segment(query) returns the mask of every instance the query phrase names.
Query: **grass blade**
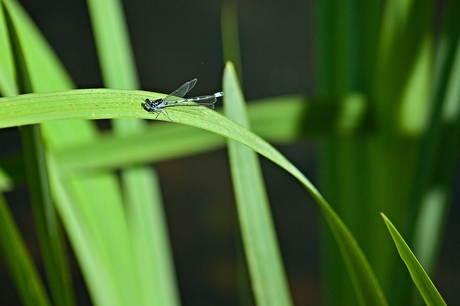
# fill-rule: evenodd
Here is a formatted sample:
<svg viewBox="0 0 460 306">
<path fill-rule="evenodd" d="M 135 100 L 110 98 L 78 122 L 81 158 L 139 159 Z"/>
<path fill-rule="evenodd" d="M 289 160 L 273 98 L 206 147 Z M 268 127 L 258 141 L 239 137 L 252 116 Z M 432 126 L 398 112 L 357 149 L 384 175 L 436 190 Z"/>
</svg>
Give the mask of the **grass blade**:
<svg viewBox="0 0 460 306">
<path fill-rule="evenodd" d="M 375 278 L 365 258 L 353 237 L 340 219 L 321 195 L 306 177 L 282 155 L 265 141 L 251 132 L 214 111 L 204 107 L 196 107 L 178 106 L 168 108 L 169 115 L 174 122 L 192 126 L 207 130 L 242 143 L 248 146 L 274 162 L 297 178 L 312 195 L 320 207 L 339 244 L 344 255 L 360 297 L 366 303 L 374 305 L 385 305 L 383 295 Z M 0 98 L 0 117 L 10 118 L 8 122 L 24 123 L 31 119 L 39 121 L 50 117 L 57 120 L 61 117 L 70 118 L 74 116 L 78 118 L 101 118 L 128 117 L 154 119 L 155 115 L 149 113 L 142 109 L 139 101 L 146 96 L 144 92 L 135 91 L 107 90 L 80 90 L 61 93 L 33 94 L 16 97 Z M 47 111 L 43 112 L 37 109 L 38 113 L 30 116 L 15 111 L 25 101 L 34 105 L 37 100 L 58 111 L 54 113 Z M 157 120 L 169 120 L 160 116 Z"/>
<path fill-rule="evenodd" d="M 32 306 L 36 305 L 45 306 L 51 304 L 42 281 L 23 240 L 11 214 L 2 195 L 0 195 L 0 233 L 0 246 L 3 259 L 7 265 L 17 289 L 20 297 L 24 305 L 28 305 Z"/>
<path fill-rule="evenodd" d="M 165 217 L 161 210 L 161 198 L 157 179 L 153 169 L 146 166 L 137 166 L 123 169 L 121 173 L 124 193 L 127 204 L 127 213 L 130 239 L 133 245 L 133 254 L 136 267 L 136 277 L 139 283 L 140 296 L 143 304 L 173 305 L 178 303 L 177 285 L 174 280 L 174 270 L 170 261 L 171 256 L 169 252 L 167 229 L 165 220 L 158 220 Z M 87 0 L 105 86 L 109 88 L 117 88 L 134 89 L 139 87 L 136 75 L 135 63 L 130 46 L 128 32 L 124 18 L 121 1 Z M 145 122 L 137 119 L 118 119 L 113 121 L 114 134 L 121 136 L 129 136 L 136 133 L 142 133 L 145 129 Z"/>
<path fill-rule="evenodd" d="M 10 96 L 17 95 L 19 92 L 14 80 L 15 80 L 15 70 L 11 44 L 10 38 L 8 32 L 8 27 L 4 9 L 3 5 L 0 5 L 0 50 L 3 50 L 0 53 L 0 92 L 5 96 Z"/>
<path fill-rule="evenodd" d="M 382 213 L 381 214 L 397 248 L 398 252 L 400 256 L 403 260 L 407 267 L 413 280 L 427 305 L 447 305 L 430 279 L 427 274 L 402 237 L 394 226 L 388 218 Z"/>
<path fill-rule="evenodd" d="M 87 0 L 88 10 L 90 14 L 93 31 L 98 52 L 100 65 L 105 87 L 109 88 L 132 89 L 139 87 L 137 77 L 133 55 L 130 45 L 128 32 L 123 13 L 123 9 L 121 1 L 94 0 Z"/>
<path fill-rule="evenodd" d="M 222 2 L 221 17 L 222 39 L 224 58 L 225 61 L 229 61 L 233 63 L 237 72 L 237 74 L 241 81 L 242 75 L 242 69 L 240 52 L 238 24 L 238 10 L 237 1 L 233 0 L 226 0 Z"/>
<path fill-rule="evenodd" d="M 180 305 L 179 294 L 176 282 L 172 251 L 169 243 L 166 219 L 163 209 L 158 179 L 153 171 L 146 167 L 141 167 L 136 170 L 135 175 L 140 175 L 140 179 L 136 180 L 126 180 L 127 184 L 134 183 L 136 188 L 141 188 L 149 191 L 148 193 L 136 194 L 130 194 L 138 199 L 127 199 L 127 203 L 144 203 L 144 205 L 134 205 L 129 209 L 128 218 L 130 229 L 130 234 L 132 245 L 136 258 L 135 262 L 139 283 L 143 297 L 144 305 Z M 137 186 L 140 182 L 143 186 Z"/>
<path fill-rule="evenodd" d="M 99 229 L 88 221 L 91 215 L 91 211 L 85 211 L 82 206 L 73 197 L 66 183 L 67 181 L 59 172 L 54 160 L 52 154 L 48 154 L 48 162 L 51 186 L 53 194 L 56 199 L 56 205 L 64 224 L 77 256 L 91 295 L 93 300 L 96 305 L 120 305 L 121 299 L 114 283 L 115 275 L 111 274 L 111 269 L 106 268 L 110 261 L 104 260 L 104 255 L 109 256 L 107 253 L 102 251 L 104 247 L 104 241 L 98 243 L 96 236 Z M 104 239 L 102 236 L 98 238 Z"/>
<path fill-rule="evenodd" d="M 38 239 L 51 294 L 54 303 L 61 305 L 74 305 L 73 289 L 71 286 L 71 281 L 67 259 L 65 255 L 65 246 L 61 227 L 58 221 L 51 197 L 49 186 L 47 169 L 43 141 L 39 125 L 22 126 L 22 139 L 25 153 L 24 155 L 26 172 L 31 198 L 32 207 Z M 15 9 L 12 9 L 7 6 L 6 14 L 17 78 L 16 81 L 20 92 L 32 92 L 31 77 L 27 64 L 24 47 L 21 43 L 21 37 L 18 33 L 19 24 L 24 21 L 17 17 Z"/>
<path fill-rule="evenodd" d="M 166 123 L 152 125 L 144 130 L 128 135 L 115 135 L 107 132 L 99 141 L 64 148 L 54 153 L 63 171 L 78 171 L 99 168 L 119 168 L 132 164 L 138 164 L 144 162 L 156 162 L 206 152 L 224 147 L 225 141 L 217 135 L 201 130 L 191 128 L 187 126 Z M 363 124 L 365 103 L 362 98 L 354 94 L 346 98 L 337 110 L 326 107 L 322 104 L 311 105 L 307 99 L 301 96 L 286 96 L 256 101 L 248 105 L 248 112 L 254 132 L 264 138 L 277 143 L 286 143 L 309 136 L 314 137 L 335 133 L 358 134 L 370 133 L 370 129 Z M 328 111 L 335 113 L 338 116 L 331 116 L 330 121 L 334 123 L 318 127 L 302 124 L 303 113 L 308 118 Z M 0 165 L 8 166 L 8 162 L 2 163 L 0 159 Z M 341 114 L 348 114 L 348 116 L 341 116 Z"/>
<path fill-rule="evenodd" d="M 115 175 L 104 173 L 82 176 L 67 176 L 63 178 L 67 186 L 52 186 L 55 197 L 62 201 L 56 203 L 61 213 L 61 218 L 66 211 L 79 212 L 79 217 L 72 219 L 66 216 L 64 224 L 68 233 L 81 266 L 85 268 L 84 278 L 94 287 L 89 289 L 94 300 L 109 305 L 114 305 L 125 303 L 139 304 L 137 300 L 134 264 L 131 254 L 131 250 L 127 237 L 127 229 L 124 218 L 124 212 L 121 204 L 121 197 Z M 30 75 L 32 89 L 37 92 L 67 89 L 71 87 L 71 82 L 56 57 L 31 21 L 15 2 L 11 0 L 7 0 L 9 9 L 17 22 L 16 30 L 18 34 L 18 39 L 24 52 L 25 63 Z M 89 122 L 74 121 L 45 122 L 42 129 L 49 150 L 53 150 L 81 142 L 97 139 L 96 129 Z M 67 198 L 58 195 L 61 189 L 67 190 Z M 88 244 L 79 244 L 81 236 Z M 91 277 L 104 282 L 103 284 L 92 281 Z M 101 277 L 97 278 L 91 271 L 97 271 Z M 54 180 L 54 184 L 62 184 L 62 180 Z M 117 239 L 115 244 L 113 238 L 116 234 Z M 26 109 L 28 104 L 21 105 Z"/>
<path fill-rule="evenodd" d="M 235 190 L 239 220 L 244 248 L 248 264 L 252 287 L 257 305 L 291 305 L 292 303 L 274 226 L 266 193 L 259 162 L 256 154 L 249 148 L 233 140 L 228 140 L 228 146 L 233 185 Z M 225 112 L 229 118 L 248 128 L 249 124 L 245 108 L 243 95 L 239 86 L 235 70 L 232 64 L 228 63 L 223 78 L 223 88 L 226 93 L 224 106 Z"/>
<path fill-rule="evenodd" d="M 46 270 L 48 282 L 49 282 L 54 303 L 60 305 L 74 305 L 74 299 L 67 259 L 65 255 L 65 246 L 62 232 L 51 197 L 49 186 L 47 168 L 45 160 L 45 155 L 39 125 L 33 125 L 31 126 L 25 126 L 21 129 L 24 148 L 25 166 L 28 180 L 33 212 L 42 255 Z"/>
</svg>

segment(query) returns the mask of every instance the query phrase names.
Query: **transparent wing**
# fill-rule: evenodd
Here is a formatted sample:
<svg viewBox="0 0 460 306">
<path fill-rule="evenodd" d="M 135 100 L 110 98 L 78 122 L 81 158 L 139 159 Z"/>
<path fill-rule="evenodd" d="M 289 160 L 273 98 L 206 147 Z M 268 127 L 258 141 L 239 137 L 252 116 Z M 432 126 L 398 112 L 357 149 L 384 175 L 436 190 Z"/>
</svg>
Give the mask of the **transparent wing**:
<svg viewBox="0 0 460 306">
<path fill-rule="evenodd" d="M 201 105 L 205 106 L 211 109 L 214 109 L 215 107 L 214 103 L 215 104 L 217 100 L 218 99 L 214 96 L 212 96 L 212 98 L 207 99 L 203 101 L 201 101 L 200 100 L 199 105 Z"/>
<path fill-rule="evenodd" d="M 177 89 L 164 98 L 164 101 L 168 101 L 175 100 L 174 96 L 175 97 L 181 97 L 181 98 L 194 87 L 197 81 L 196 77 L 195 79 L 185 83 Z"/>
</svg>

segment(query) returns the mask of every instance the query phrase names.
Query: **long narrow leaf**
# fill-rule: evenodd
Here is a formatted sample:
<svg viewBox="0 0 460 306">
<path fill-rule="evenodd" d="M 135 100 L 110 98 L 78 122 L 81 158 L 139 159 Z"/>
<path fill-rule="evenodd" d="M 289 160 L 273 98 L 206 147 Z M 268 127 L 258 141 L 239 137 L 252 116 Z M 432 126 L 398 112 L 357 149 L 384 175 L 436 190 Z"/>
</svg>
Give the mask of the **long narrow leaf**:
<svg viewBox="0 0 460 306">
<path fill-rule="evenodd" d="M 2 252 L 2 256 L 11 274 L 13 281 L 18 289 L 20 298 L 25 305 L 31 306 L 38 305 L 43 306 L 52 305 L 47 295 L 46 290 L 41 280 L 38 272 L 29 253 L 11 214 L 2 195 L 0 195 L 0 233 L 0 247 Z"/>
<path fill-rule="evenodd" d="M 189 106 L 168 107 L 169 118 L 174 122 L 192 126 L 211 131 L 217 134 L 233 139 L 246 145 L 276 163 L 294 176 L 307 188 L 319 205 L 341 248 L 351 273 L 359 295 L 364 304 L 381 305 L 385 304 L 382 292 L 364 256 L 352 236 L 343 223 L 307 178 L 281 154 L 266 142 L 246 129 L 217 113 L 204 107 Z M 156 115 L 145 111 L 140 104 L 146 93 L 135 91 L 96 90 L 81 90 L 62 93 L 34 94 L 11 98 L 4 98 L 0 99 L 0 116 L 5 116 L 6 111 L 10 116 L 18 113 L 14 112 L 25 100 L 29 101 L 40 100 L 57 110 L 63 110 L 52 114 L 45 112 L 36 117 L 29 116 L 10 119 L 9 123 L 14 122 L 18 124 L 32 120 L 37 120 L 51 117 L 56 120 L 61 116 L 67 118 L 74 116 L 81 118 L 94 118 L 133 117 L 149 119 L 155 119 Z M 162 113 L 158 120 L 169 120 Z M 5 106 L 5 111 L 1 106 Z"/>
<path fill-rule="evenodd" d="M 132 244 L 136 275 L 140 298 L 143 304 L 173 305 L 178 303 L 177 287 L 174 280 L 174 272 L 170 259 L 167 230 L 164 215 L 161 211 L 161 202 L 160 189 L 153 169 L 143 166 L 124 168 L 121 174 L 122 178 L 124 197 L 127 203 L 127 216 L 130 238 Z M 135 63 L 129 42 L 128 30 L 124 19 L 121 1 L 87 0 L 94 33 L 105 86 L 109 88 L 115 88 L 134 89 L 139 87 L 136 75 Z M 145 129 L 145 122 L 137 119 L 120 119 L 112 121 L 114 134 L 121 136 L 127 136 L 137 133 L 142 133 Z"/>
<path fill-rule="evenodd" d="M 91 168 L 120 168 L 124 166 L 146 162 L 156 162 L 210 151 L 224 147 L 225 141 L 220 137 L 211 133 L 181 125 L 174 125 L 169 123 L 150 125 L 147 129 L 128 135 L 115 135 L 111 133 L 107 133 L 97 141 L 74 146 L 68 146 L 54 153 L 63 171 L 83 170 Z M 248 112 L 254 132 L 266 139 L 278 143 L 286 143 L 309 136 L 316 137 L 323 135 L 336 133 L 355 134 L 361 135 L 370 133 L 370 129 L 363 124 L 365 117 L 365 103 L 359 95 L 353 94 L 345 99 L 339 109 L 327 107 L 323 104 L 311 105 L 307 99 L 301 96 L 286 96 L 255 101 L 248 105 Z M 324 113 L 328 111 L 342 115 L 331 116 L 331 123 L 327 125 L 317 126 L 303 124 L 299 114 L 304 114 L 308 118 L 313 118 L 318 113 Z"/>
<path fill-rule="evenodd" d="M 0 50 L 3 50 L 0 53 L 0 92 L 4 96 L 10 96 L 19 94 L 17 84 L 15 84 L 15 72 L 14 63 L 11 44 L 10 38 L 8 34 L 8 28 L 4 9 L 3 5 L 0 5 Z"/>
<path fill-rule="evenodd" d="M 80 262 L 80 266 L 85 276 L 93 300 L 96 305 L 121 305 L 119 295 L 113 281 L 116 276 L 110 274 L 111 269 L 107 269 L 108 260 L 107 262 L 102 255 L 111 256 L 100 249 L 105 247 L 103 242 L 99 243 L 91 232 L 94 231 L 94 226 L 88 222 L 84 212 L 78 202 L 76 202 L 69 189 L 65 184 L 66 180 L 60 173 L 51 154 L 48 154 L 48 162 L 51 186 L 61 218 L 66 226 L 67 232 L 77 253 Z M 101 223 L 108 215 L 101 212 Z"/>
<path fill-rule="evenodd" d="M 92 0 L 87 0 L 88 9 L 90 14 L 96 45 L 98 50 L 99 60 L 104 81 L 105 86 L 109 88 L 130 89 L 138 88 L 138 82 L 136 72 L 134 59 L 130 45 L 128 31 L 123 13 L 122 1 Z"/>
<path fill-rule="evenodd" d="M 21 127 L 21 132 L 25 154 L 24 154 L 26 173 L 30 192 L 33 212 L 38 239 L 52 298 L 55 303 L 61 305 L 73 305 L 74 301 L 73 290 L 71 286 L 71 281 L 67 259 L 65 255 L 65 246 L 61 227 L 59 223 L 55 209 L 52 202 L 48 179 L 44 145 L 39 124 Z M 20 92 L 30 92 L 33 90 L 31 80 L 31 76 L 27 63 L 24 47 L 21 43 L 21 37 L 18 33 L 18 27 L 21 22 L 14 13 L 14 10 L 7 9 L 6 12 L 13 55 L 16 72 L 16 82 Z"/>
<path fill-rule="evenodd" d="M 77 222 L 70 222 L 71 218 L 66 218 L 64 223 L 87 282 L 94 286 L 90 289 L 93 299 L 101 304 L 112 305 L 133 303 L 137 304 L 136 284 L 134 273 L 131 249 L 127 236 L 127 228 L 117 180 L 115 175 L 108 173 L 99 173 L 94 175 L 78 176 L 65 176 L 67 194 L 70 199 L 65 201 L 58 195 L 56 186 L 52 186 L 55 198 L 62 201 L 57 204 L 62 217 L 67 210 L 78 214 Z M 16 21 L 15 25 L 19 41 L 24 52 L 24 57 L 27 69 L 30 73 L 30 80 L 32 88 L 35 92 L 62 90 L 71 88 L 71 82 L 56 57 L 31 21 L 17 3 L 12 0 L 5 0 L 12 17 Z M 94 126 L 88 122 L 73 120 L 69 121 L 47 122 L 42 125 L 43 134 L 49 151 L 85 141 L 94 141 L 97 137 L 97 131 Z M 94 282 L 89 271 L 97 271 L 101 275 L 104 285 Z M 86 249 L 77 246 L 80 237 L 76 233 L 85 233 L 84 240 L 88 241 Z M 97 265 L 93 264 L 96 259 Z"/>
<path fill-rule="evenodd" d="M 424 300 L 427 305 L 447 305 L 417 259 L 412 252 L 402 237 L 394 226 L 388 218 L 383 214 L 383 213 L 381 214 L 397 248 L 398 252 L 400 256 L 403 260 L 407 267 L 411 275 L 412 279 L 416 285 Z"/>
<path fill-rule="evenodd" d="M 259 162 L 255 153 L 249 148 L 233 140 L 228 140 L 228 146 L 233 185 L 235 190 L 239 220 L 244 248 L 248 264 L 252 287 L 257 305 L 291 305 L 291 298 L 289 292 L 288 285 L 277 240 L 276 233 L 271 215 Z M 248 128 L 249 124 L 244 103 L 244 98 L 239 85 L 234 67 L 231 63 L 227 63 L 223 79 L 223 88 L 226 93 L 224 106 L 225 112 L 229 118 Z"/>
<path fill-rule="evenodd" d="M 48 282 L 49 282 L 54 303 L 61 305 L 74 305 L 74 300 L 73 291 L 70 285 L 71 283 L 69 269 L 65 252 L 65 245 L 61 226 L 58 221 L 57 214 L 52 201 L 48 178 L 48 174 L 41 134 L 39 125 L 34 125 L 30 126 L 25 126 L 21 129 L 24 148 L 25 165 L 28 181 L 37 234 L 40 242 L 40 248 L 46 268 Z"/>
</svg>

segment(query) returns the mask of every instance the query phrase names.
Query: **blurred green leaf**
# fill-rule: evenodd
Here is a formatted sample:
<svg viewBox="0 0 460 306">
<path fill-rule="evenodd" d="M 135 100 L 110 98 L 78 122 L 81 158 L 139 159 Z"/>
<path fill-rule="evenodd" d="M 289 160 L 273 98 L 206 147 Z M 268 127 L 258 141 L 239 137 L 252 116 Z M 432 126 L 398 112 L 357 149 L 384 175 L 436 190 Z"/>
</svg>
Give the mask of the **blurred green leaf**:
<svg viewBox="0 0 460 306">
<path fill-rule="evenodd" d="M 409 242 L 413 245 L 413 249 L 421 263 L 430 275 L 436 266 L 437 258 L 442 241 L 441 237 L 444 233 L 446 218 L 452 198 L 453 183 L 457 167 L 460 148 L 460 92 L 459 88 L 460 80 L 460 21 L 458 17 L 460 13 L 460 1 L 448 1 L 444 11 L 445 15 L 436 47 L 434 62 L 434 72 L 432 77 L 430 118 L 425 131 L 423 141 L 421 146 L 417 172 L 414 178 L 414 190 L 411 202 L 409 217 L 405 223 L 407 227 L 413 228 L 413 233 L 404 235 Z"/>
<path fill-rule="evenodd" d="M 51 293 L 54 303 L 60 305 L 74 305 L 74 294 L 70 279 L 70 270 L 66 255 L 66 249 L 61 225 L 58 220 L 57 214 L 51 198 L 51 193 L 49 185 L 47 167 L 45 159 L 45 149 L 44 149 L 39 125 L 21 126 L 21 132 L 24 150 L 24 161 L 31 200 L 31 204 L 35 222 L 35 227 L 40 244 L 40 248 Z"/>
<path fill-rule="evenodd" d="M 13 181 L 9 175 L 1 168 L 0 169 L 0 191 L 4 191 L 9 190 L 11 189 L 13 185 Z"/>
<path fill-rule="evenodd" d="M 95 303 L 102 305 L 114 305 L 131 302 L 137 305 L 136 298 L 140 298 L 135 289 L 134 262 L 127 236 L 127 228 L 125 223 L 120 194 L 115 175 L 111 174 L 98 174 L 83 176 L 67 176 L 62 180 L 55 180 L 51 185 L 56 204 L 62 218 L 68 210 L 80 213 L 79 223 L 74 223 L 67 217 L 64 223 L 75 252 Z M 63 90 L 71 88 L 71 82 L 62 66 L 38 30 L 17 3 L 11 0 L 6 0 L 7 5 L 17 34 L 19 44 L 24 53 L 24 62 L 30 77 L 30 81 L 33 91 L 37 92 Z M 97 129 L 89 122 L 72 120 L 48 122 L 41 125 L 49 156 L 51 150 L 86 141 L 97 139 Z M 86 227 L 83 240 L 87 241 L 87 245 L 77 245 L 82 232 L 80 227 Z M 64 180 L 67 186 L 54 186 L 58 183 L 62 184 Z M 26 114 L 29 105 L 25 104 L 23 110 Z M 66 190 L 65 197 L 61 196 L 61 189 Z M 117 238 L 117 243 L 113 243 L 114 234 Z M 99 272 L 100 277 L 90 272 Z M 48 157 L 48 161 L 53 162 L 52 157 Z M 104 207 L 105 211 L 99 209 Z"/>
<path fill-rule="evenodd" d="M 18 89 L 15 83 L 15 74 L 14 61 L 12 51 L 11 43 L 8 31 L 8 25 L 3 5 L 0 5 L 0 50 L 3 50 L 0 53 L 0 92 L 5 96 L 10 96 L 19 94 Z"/>
<path fill-rule="evenodd" d="M 52 305 L 49 299 L 45 288 L 37 270 L 22 238 L 19 230 L 16 225 L 9 209 L 2 195 L 0 195 L 0 233 L 0 246 L 3 259 L 7 265 L 20 296 L 23 303 L 30 306 L 39 305 Z"/>
<path fill-rule="evenodd" d="M 21 133 L 24 150 L 24 162 L 31 200 L 31 204 L 41 253 L 51 296 L 54 303 L 61 305 L 74 305 L 74 297 L 70 277 L 70 270 L 65 252 L 65 245 L 61 226 L 58 221 L 57 215 L 51 199 L 45 155 L 45 151 L 41 134 L 40 126 L 35 125 L 21 127 Z M 16 74 L 15 82 L 19 91 L 23 93 L 32 92 L 31 72 L 28 68 L 25 47 L 20 40 L 24 38 L 20 33 L 21 25 L 28 22 L 27 16 L 21 14 L 21 9 L 12 2 L 8 2 L 5 6 L 6 23 L 9 29 L 9 36 Z"/>
<path fill-rule="evenodd" d="M 72 87 L 72 83 L 62 64 L 58 61 L 50 47 L 38 29 L 17 1 L 13 0 L 1 0 L 10 17 L 22 51 L 27 69 L 30 77 L 32 88 L 34 92 L 41 91 L 52 91 L 61 89 L 68 89 Z"/>
<path fill-rule="evenodd" d="M 221 17 L 222 41 L 224 57 L 224 61 L 229 61 L 233 63 L 241 82 L 242 74 L 242 68 L 241 61 L 239 40 L 238 21 L 238 6 L 236 0 L 226 0 L 222 2 Z"/>
<path fill-rule="evenodd" d="M 91 19 L 94 36 L 105 87 L 109 88 L 128 89 L 134 89 L 139 87 L 134 60 L 130 44 L 128 31 L 124 15 L 122 1 L 94 0 L 87 0 L 88 9 Z"/>
</svg>

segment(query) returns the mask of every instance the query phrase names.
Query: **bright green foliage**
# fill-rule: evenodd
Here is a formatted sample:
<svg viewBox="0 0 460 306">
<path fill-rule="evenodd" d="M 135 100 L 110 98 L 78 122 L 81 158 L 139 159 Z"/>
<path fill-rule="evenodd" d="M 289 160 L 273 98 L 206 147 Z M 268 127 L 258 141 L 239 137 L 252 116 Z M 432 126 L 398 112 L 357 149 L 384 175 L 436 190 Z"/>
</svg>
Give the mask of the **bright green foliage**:
<svg viewBox="0 0 460 306">
<path fill-rule="evenodd" d="M 160 98 L 163 94 L 140 91 L 120 1 L 87 0 L 106 89 L 74 90 L 71 80 L 34 24 L 15 0 L 2 0 L 0 8 L 0 102 L 0 128 L 22 126 L 27 162 L 15 168 L 11 159 L 0 160 L 0 187 L 2 191 L 15 186 L 26 171 L 41 241 L 42 257 L 56 265 L 45 265 L 51 296 L 47 294 L 4 200 L 0 198 L 1 251 L 25 305 L 71 305 L 75 303 L 69 278 L 57 215 L 76 255 L 94 305 L 176 305 L 180 303 L 157 175 L 148 163 L 201 153 L 228 146 L 240 230 L 255 302 L 259 305 L 292 305 L 292 300 L 256 152 L 274 162 L 298 180 L 316 201 L 327 225 L 324 241 L 325 301 L 332 305 L 388 305 L 406 305 L 410 294 L 409 274 L 428 305 L 443 305 L 444 301 L 394 226 L 384 217 L 388 231 L 377 216 L 382 211 L 391 216 L 408 241 L 414 241 L 414 249 L 429 273 L 433 267 L 444 215 L 447 210 L 455 161 L 459 151 L 460 18 L 460 5 L 453 1 L 448 2 L 438 41 L 433 36 L 433 3 L 429 1 L 385 1 L 382 8 L 373 1 L 317 0 L 318 97 L 289 96 L 269 98 L 247 106 L 233 64 L 228 62 L 223 73 L 224 113 L 203 107 L 170 107 L 168 117 L 145 112 L 140 103 L 146 98 Z M 306 137 L 321 140 L 320 169 L 325 198 L 295 166 L 265 140 L 288 143 Z M 235 60 L 238 72 L 242 71 L 239 53 L 236 6 L 227 2 L 223 7 L 223 37 L 226 57 Z M 101 133 L 90 120 L 112 119 L 113 131 Z M 387 230 L 409 271 L 403 269 Z M 141 119 L 169 121 L 150 125 Z"/>
</svg>

